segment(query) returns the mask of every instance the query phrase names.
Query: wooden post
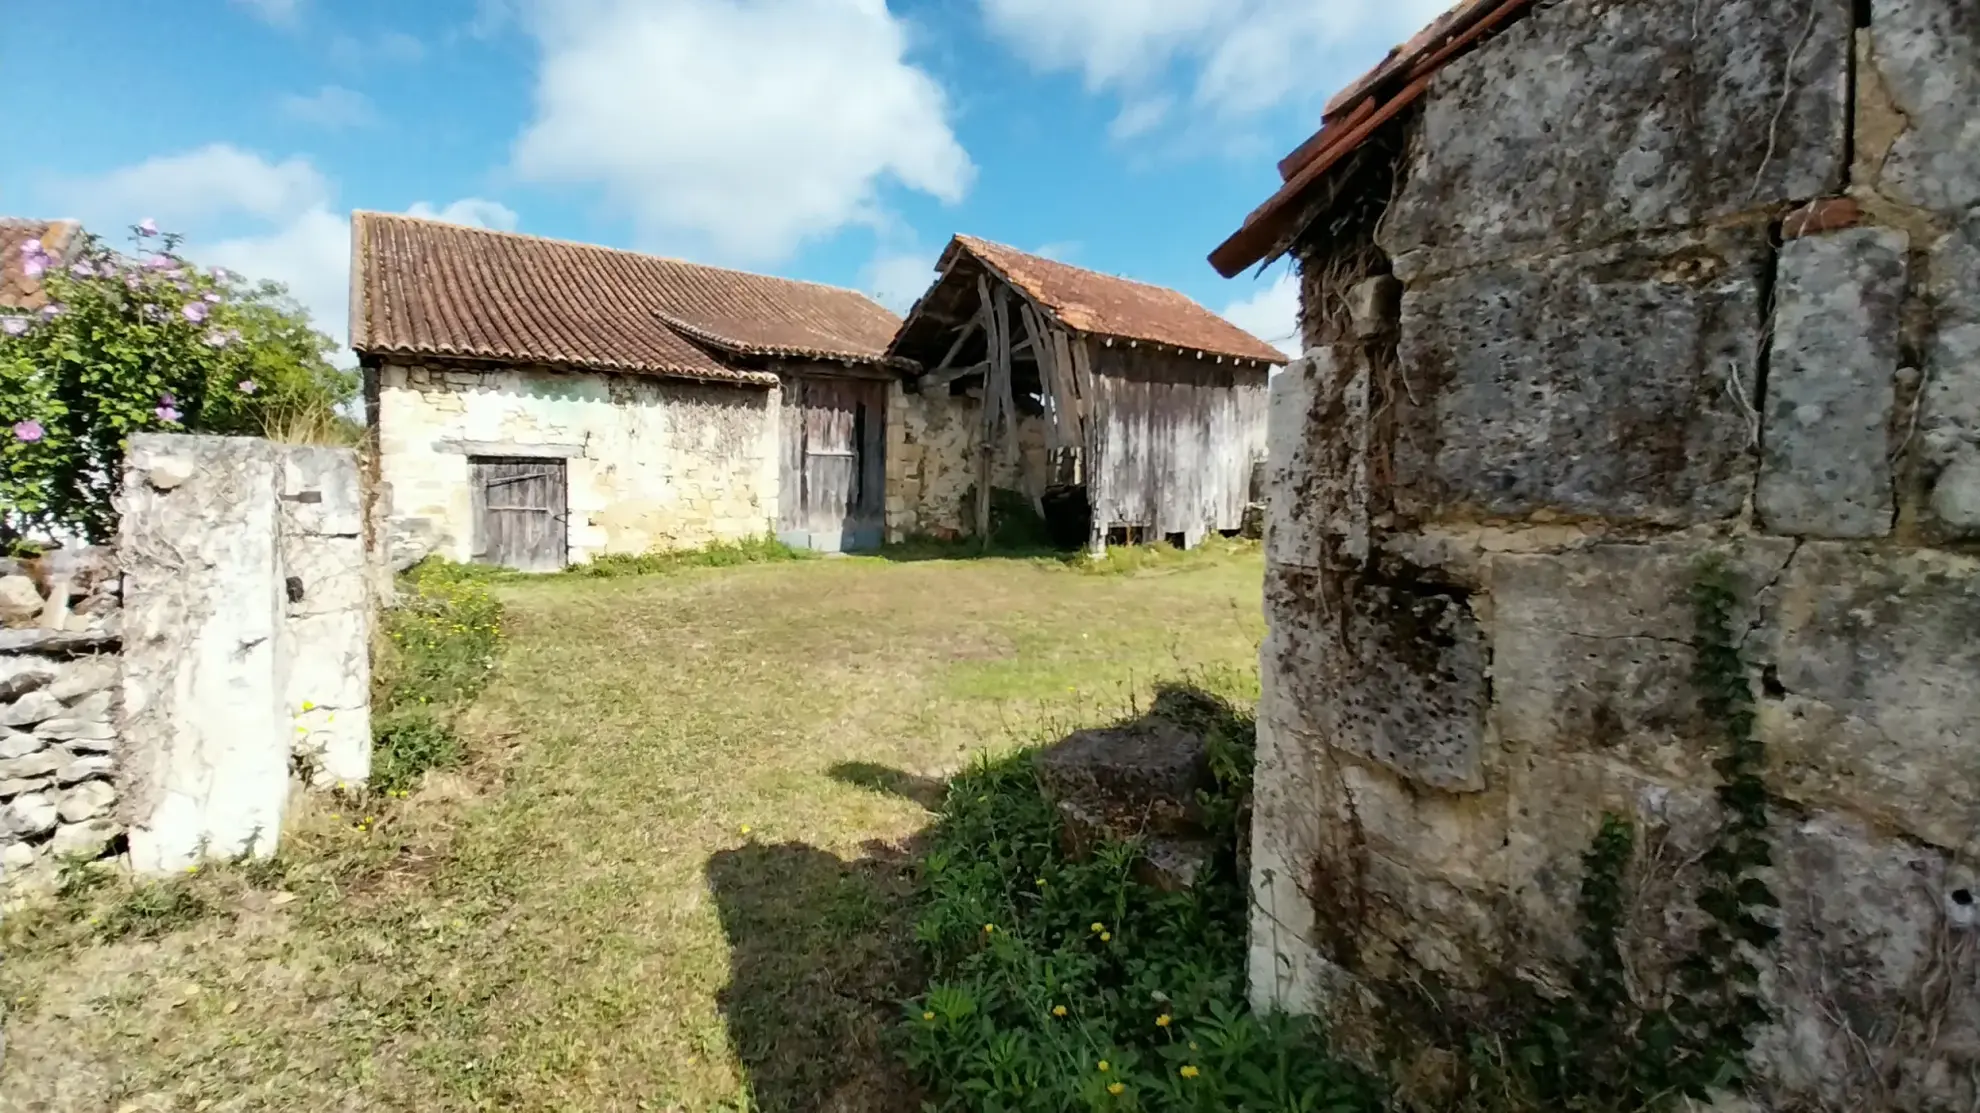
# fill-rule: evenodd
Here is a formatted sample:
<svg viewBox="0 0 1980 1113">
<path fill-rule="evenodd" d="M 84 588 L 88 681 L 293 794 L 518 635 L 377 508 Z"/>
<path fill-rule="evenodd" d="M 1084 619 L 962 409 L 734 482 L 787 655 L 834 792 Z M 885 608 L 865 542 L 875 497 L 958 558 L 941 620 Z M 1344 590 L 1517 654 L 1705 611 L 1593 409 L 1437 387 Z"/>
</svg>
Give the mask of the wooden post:
<svg viewBox="0 0 1980 1113">
<path fill-rule="evenodd" d="M 1008 392 L 1008 356 L 1004 321 L 1000 312 L 1001 304 L 992 299 L 988 282 L 979 274 L 977 284 L 987 343 L 987 367 L 984 386 L 975 512 L 977 533 L 981 549 L 987 551 L 990 545 L 990 493 L 992 477 L 992 460 L 996 447 L 998 417 L 1001 412 L 1001 395 Z M 1000 383 L 1000 367 L 1006 370 Z"/>
</svg>

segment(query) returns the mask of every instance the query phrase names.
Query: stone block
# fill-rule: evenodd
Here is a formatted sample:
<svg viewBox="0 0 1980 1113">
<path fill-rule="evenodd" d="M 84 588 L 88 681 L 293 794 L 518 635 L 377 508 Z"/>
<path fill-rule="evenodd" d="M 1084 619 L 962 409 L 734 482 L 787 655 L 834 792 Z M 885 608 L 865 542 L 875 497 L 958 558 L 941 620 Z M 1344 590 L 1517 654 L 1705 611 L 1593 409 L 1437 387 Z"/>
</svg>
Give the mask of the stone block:
<svg viewBox="0 0 1980 1113">
<path fill-rule="evenodd" d="M 1852 24 L 1848 3 L 1799 0 L 1724 0 L 1674 14 L 1668 7 L 1615 0 L 1584 0 L 1537 8 L 1488 45 L 1448 65 L 1431 84 L 1401 194 L 1385 221 L 1383 243 L 1406 282 L 1425 269 L 1439 270 L 1717 220 L 1728 215 L 1835 191 L 1843 177 Z"/>
<path fill-rule="evenodd" d="M 54 662 L 39 657 L 12 657 L 0 656 L 0 703 L 11 701 L 34 691 L 51 686 L 61 671 Z M 57 699 L 68 698 L 57 692 Z"/>
<path fill-rule="evenodd" d="M 1209 769 L 1205 740 L 1199 735 L 1175 724 L 1157 720 L 1142 720 L 1122 726 L 1078 731 L 1039 753 L 1035 763 L 1041 789 L 1059 805 L 1073 805 L 1082 817 L 1115 839 L 1129 839 L 1146 832 L 1173 834 L 1190 832 L 1202 817 L 1197 792 L 1215 787 Z"/>
<path fill-rule="evenodd" d="M 1676 526 L 1726 518 L 1740 512 L 1751 488 L 1754 432 L 1749 414 L 1762 316 L 1763 232 L 1737 230 L 1642 241 L 1580 253 L 1496 265 L 1413 285 L 1405 295 L 1397 377 L 1394 500 L 1399 511 L 1418 519 L 1471 515 L 1501 518 L 1557 515 Z"/>
<path fill-rule="evenodd" d="M 65 710 L 64 704 L 45 690 L 28 692 L 0 711 L 0 726 L 13 727 L 32 727 L 49 719 L 62 715 Z"/>
<path fill-rule="evenodd" d="M 119 549 L 125 568 L 126 603 L 122 685 L 123 725 L 122 778 L 133 868 L 141 873 L 178 872 L 207 854 L 273 853 L 288 793 L 289 731 L 277 685 L 277 644 L 284 597 L 277 552 L 281 465 L 273 445 L 248 439 L 147 434 L 132 438 L 126 457 Z M 189 481 L 164 493 L 141 483 L 142 474 L 167 459 L 194 462 Z"/>
<path fill-rule="evenodd" d="M 17 839 L 38 837 L 52 830 L 58 819 L 57 803 L 47 795 L 40 793 L 30 793 L 15 797 L 0 809 L 0 832 Z"/>
<path fill-rule="evenodd" d="M 0 626 L 24 625 L 32 622 L 40 616 L 44 601 L 33 580 L 24 575 L 0 576 Z"/>
<path fill-rule="evenodd" d="M 1695 630 L 1690 594 L 1701 558 L 1714 547 L 1703 543 L 1670 541 L 1651 544 L 1604 544 L 1562 554 L 1497 554 L 1491 558 L 1488 575 L 1493 605 L 1493 716 L 1499 738 L 1506 747 L 1543 758 L 1592 753 L 1669 779 L 1708 779 L 1721 742 L 1720 728 L 1703 718 L 1693 677 Z M 1793 541 L 1752 537 L 1727 554 L 1735 577 L 1750 601 L 1734 621 L 1741 628 L 1754 620 L 1794 548 Z"/>
<path fill-rule="evenodd" d="M 58 746 L 44 750 L 11 758 L 0 760 L 0 778 L 38 778 L 52 774 L 68 761 L 69 755 Z"/>
<path fill-rule="evenodd" d="M 55 781 L 62 786 L 72 785 L 89 779 L 110 777 L 114 773 L 115 765 L 113 758 L 100 755 L 83 755 L 63 762 L 55 771 Z"/>
<path fill-rule="evenodd" d="M 119 667 L 114 657 L 85 658 L 67 663 L 48 686 L 50 694 L 65 701 L 112 689 L 119 679 Z"/>
<path fill-rule="evenodd" d="M 1288 566 L 1319 567 L 1335 558 L 1365 559 L 1368 553 L 1368 485 L 1367 474 L 1369 375 L 1366 360 L 1350 349 L 1320 346 L 1275 376 L 1269 389 L 1267 421 L 1267 504 L 1265 540 L 1267 562 Z"/>
<path fill-rule="evenodd" d="M 41 792 L 55 785 L 55 779 L 49 775 L 29 778 L 0 778 L 0 802 L 26 793 Z"/>
<path fill-rule="evenodd" d="M 283 529 L 319 536 L 359 537 L 363 527 L 362 492 L 356 454 L 352 449 L 328 446 L 278 445 L 282 460 L 282 491 Z"/>
<path fill-rule="evenodd" d="M 107 819 L 94 819 L 85 822 L 65 824 L 57 827 L 49 844 L 49 851 L 59 857 L 95 859 L 103 854 L 111 840 L 123 832 L 122 825 Z"/>
<path fill-rule="evenodd" d="M 1778 599 L 1754 657 L 1766 670 L 1759 731 L 1768 748 L 1774 791 L 1804 805 L 1846 812 L 1940 846 L 1980 852 L 1973 816 L 1980 815 L 1980 639 L 1980 560 L 1927 550 L 1889 553 L 1813 541 L 1802 546 L 1782 576 Z"/>
<path fill-rule="evenodd" d="M 60 793 L 56 798 L 58 812 L 65 822 L 75 823 L 107 814 L 115 803 L 117 794 L 113 786 L 102 780 L 80 782 Z"/>
<path fill-rule="evenodd" d="M 1418 784 L 1448 791 L 1476 791 L 1483 788 L 1486 736 L 1488 646 L 1465 592 L 1422 580 L 1380 579 L 1274 566 L 1267 571 L 1265 601 L 1271 632 L 1261 659 L 1261 671 L 1272 678 L 1272 695 L 1261 703 L 1261 714 L 1272 714 L 1282 728 L 1323 738 L 1336 749 L 1381 763 Z"/>
<path fill-rule="evenodd" d="M 1935 329 L 1927 346 L 1919 419 L 1919 452 L 1932 489 L 1928 505 L 1935 527 L 1956 539 L 1980 538 L 1980 214 L 1975 214 L 1933 244 L 1928 257 L 1925 291 L 1935 318 Z"/>
<path fill-rule="evenodd" d="M 1885 89 L 1908 125 L 1898 134 L 1883 163 L 1879 189 L 1895 198 L 1951 216 L 1980 204 L 1980 36 L 1973 32 L 1980 23 L 1980 0 L 1877 0 L 1871 34 L 1873 63 Z"/>
<path fill-rule="evenodd" d="M 0 729 L 0 760 L 16 759 L 39 752 L 47 747 L 49 740 L 26 733 L 21 733 Z"/>
<path fill-rule="evenodd" d="M 1778 264 L 1771 366 L 1764 406 L 1763 460 L 1754 497 L 1765 528 L 1777 533 L 1830 538 L 1867 538 L 1888 535 L 1893 525 L 1892 421 L 1899 350 L 1900 310 L 1906 283 L 1907 236 L 1895 230 L 1867 227 L 1792 240 L 1781 248 Z"/>
</svg>

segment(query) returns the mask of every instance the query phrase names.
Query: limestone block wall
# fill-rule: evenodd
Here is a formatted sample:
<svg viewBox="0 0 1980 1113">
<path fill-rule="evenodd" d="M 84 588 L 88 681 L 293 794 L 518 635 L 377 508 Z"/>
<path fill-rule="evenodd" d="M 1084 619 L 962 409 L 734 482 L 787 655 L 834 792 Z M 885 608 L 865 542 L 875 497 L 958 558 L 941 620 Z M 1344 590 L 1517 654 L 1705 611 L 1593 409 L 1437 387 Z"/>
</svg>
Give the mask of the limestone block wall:
<svg viewBox="0 0 1980 1113">
<path fill-rule="evenodd" d="M 51 553 L 0 569 L 0 882 L 51 880 L 62 858 L 122 851 L 138 872 L 171 872 L 209 856 L 274 853 L 293 777 L 317 785 L 362 782 L 369 772 L 369 655 L 374 605 L 362 529 L 357 459 L 349 449 L 279 445 L 251 438 L 145 435 L 133 438 L 125 459 L 116 546 Z"/>
<path fill-rule="evenodd" d="M 890 543 L 917 536 L 951 539 L 975 532 L 975 508 L 969 497 L 978 482 L 982 411 L 980 399 L 965 394 L 951 396 L 946 386 L 925 393 L 911 392 L 899 381 L 889 384 L 886 452 L 887 530 Z M 1042 416 L 1019 416 L 1017 452 L 996 454 L 992 461 L 992 486 L 1024 492 L 1035 499 L 1043 494 L 1049 473 L 1046 421 Z"/>
<path fill-rule="evenodd" d="M 1649 911 L 1630 930 L 1646 993 L 1671 992 L 1654 959 L 1681 951 L 1697 859 L 1718 820 L 1720 725 L 1699 710 L 1690 590 L 1707 553 L 1729 562 L 1766 755 L 1780 940 L 1767 952 L 1761 988 L 1774 1013 L 1755 1056 L 1768 1102 L 1961 1109 L 1980 1099 L 1980 1012 L 1975 861 L 1980 849 L 1980 167 L 1980 7 L 1971 0 L 1724 0 L 1677 21 L 1657 5 L 1567 0 L 1541 8 L 1434 79 L 1380 222 L 1300 247 L 1307 356 L 1275 379 L 1271 394 L 1266 610 L 1254 840 L 1252 990 L 1260 1004 L 1333 1013 L 1349 1031 L 1399 1022 L 1402 986 L 1442 985 L 1461 1000 L 1509 976 L 1556 987 L 1575 954 L 1581 859 L 1607 813 L 1629 818 L 1640 834 L 1632 878 Z M 1401 285 L 1399 318 L 1351 318 L 1386 299 L 1349 297 L 1358 282 Z"/>
<path fill-rule="evenodd" d="M 440 364 L 387 363 L 376 370 L 379 469 L 398 561 L 407 563 L 430 551 L 461 562 L 471 558 L 474 539 L 468 476 L 471 455 L 546 455 L 565 459 L 569 501 L 569 556 L 573 563 L 604 553 L 639 553 L 764 535 L 777 517 L 779 396 L 777 389 L 636 376 L 521 368 L 469 369 Z"/>
</svg>

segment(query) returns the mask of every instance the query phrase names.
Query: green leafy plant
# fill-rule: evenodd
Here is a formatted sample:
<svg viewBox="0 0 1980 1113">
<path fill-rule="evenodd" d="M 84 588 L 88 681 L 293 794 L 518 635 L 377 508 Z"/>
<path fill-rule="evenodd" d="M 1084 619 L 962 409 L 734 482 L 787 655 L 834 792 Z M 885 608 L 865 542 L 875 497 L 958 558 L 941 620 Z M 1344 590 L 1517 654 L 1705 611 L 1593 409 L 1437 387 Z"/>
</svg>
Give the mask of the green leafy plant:
<svg viewBox="0 0 1980 1113">
<path fill-rule="evenodd" d="M 661 574 L 697 567 L 728 567 L 748 564 L 790 561 L 810 558 L 816 554 L 787 545 L 770 535 L 729 542 L 717 542 L 691 549 L 656 551 L 639 555 L 605 554 L 568 569 L 566 574 L 585 577 L 614 577 Z"/>
<path fill-rule="evenodd" d="M 906 1003 L 899 1035 L 902 1057 L 941 1109 L 993 1111 L 1186 1110 L 1348 1111 L 1380 1108 L 1380 1093 L 1370 1080 L 1332 1058 L 1318 1029 L 1310 1021 L 1256 1016 L 1245 1003 L 1246 897 L 1232 839 L 1225 835 L 1209 870 L 1187 891 L 1168 892 L 1137 879 L 1138 845 L 1109 843 L 1082 860 L 1064 854 L 1058 813 L 1037 787 L 1031 750 L 999 760 L 980 762 L 951 783 L 922 865 L 916 936 L 932 978 L 927 992 Z M 1235 735 L 1225 760 L 1234 767 L 1251 734 L 1249 716 L 1202 692 L 1164 688 L 1152 712 Z M 1219 775 L 1220 792 L 1242 792 L 1249 781 L 1248 762 L 1240 775 L 1229 768 Z"/>
<path fill-rule="evenodd" d="M 138 257 L 120 255 L 88 236 L 78 252 L 55 259 L 32 240 L 22 250 L 23 267 L 41 281 L 50 303 L 34 314 L 0 316 L 0 506 L 0 538 L 14 539 L 31 530 L 75 529 L 100 542 L 116 528 L 111 498 L 120 480 L 122 453 L 130 435 L 148 431 L 259 434 L 309 421 L 326 430 L 341 422 L 334 409 L 355 393 L 356 377 L 329 364 L 332 341 L 310 327 L 306 317 L 275 284 L 252 284 L 222 269 L 201 270 L 177 254 L 179 240 L 144 223 L 133 230 Z"/>
<path fill-rule="evenodd" d="M 496 666 L 503 640 L 501 607 L 484 576 L 475 568 L 429 559 L 402 576 L 400 599 L 383 617 L 385 638 L 374 660 L 372 791 L 392 795 L 410 791 L 426 771 L 454 766 L 465 760 L 466 750 L 453 724 L 457 714 L 485 687 Z"/>
</svg>

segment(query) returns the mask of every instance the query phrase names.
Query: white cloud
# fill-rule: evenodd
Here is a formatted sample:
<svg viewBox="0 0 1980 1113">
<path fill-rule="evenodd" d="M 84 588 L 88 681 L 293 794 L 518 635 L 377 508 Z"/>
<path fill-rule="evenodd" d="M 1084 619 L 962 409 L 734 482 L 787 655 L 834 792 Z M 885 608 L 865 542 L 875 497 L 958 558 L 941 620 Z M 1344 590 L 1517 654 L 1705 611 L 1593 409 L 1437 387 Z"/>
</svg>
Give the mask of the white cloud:
<svg viewBox="0 0 1980 1113">
<path fill-rule="evenodd" d="M 514 168 L 527 181 L 598 186 L 611 206 L 632 216 L 641 244 L 760 264 L 780 260 L 802 243 L 853 223 L 882 224 L 878 189 L 890 181 L 950 202 L 962 198 L 974 169 L 946 121 L 946 96 L 932 77 L 906 60 L 907 32 L 879 0 L 533 0 L 523 17 L 542 50 L 534 118 L 515 143 Z"/>
<path fill-rule="evenodd" d="M 130 221 L 150 215 L 171 228 L 184 228 L 224 214 L 244 214 L 268 220 L 281 219 L 329 198 L 329 184 L 307 160 L 295 157 L 276 164 L 229 144 L 217 143 L 178 154 L 155 157 L 72 186 L 68 195 L 85 214 L 108 212 L 130 215 Z"/>
<path fill-rule="evenodd" d="M 1090 91 L 1118 93 L 1125 105 L 1113 128 L 1124 139 L 1151 130 L 1168 112 L 1164 93 L 1181 69 L 1190 104 L 1203 115 L 1228 120 L 1286 103 L 1325 95 L 1380 57 L 1383 50 L 1411 35 L 1448 6 L 1448 0 L 979 0 L 987 27 L 1038 69 L 1080 73 Z"/>
<path fill-rule="evenodd" d="M 1228 320 L 1293 357 L 1300 356 L 1302 349 L 1299 322 L 1299 283 L 1295 272 L 1288 266 L 1266 285 L 1256 290 L 1251 296 L 1232 302 L 1220 314 Z"/>
<path fill-rule="evenodd" d="M 518 214 L 499 202 L 480 198 L 463 198 L 440 208 L 426 201 L 415 202 L 407 211 L 408 215 L 455 224 L 506 231 L 514 230 L 518 222 Z"/>
<path fill-rule="evenodd" d="M 933 253 L 884 251 L 875 255 L 863 269 L 861 276 L 862 289 L 877 301 L 898 314 L 904 315 L 935 281 L 934 267 L 936 260 Z"/>
<path fill-rule="evenodd" d="M 293 27 L 299 22 L 303 0 L 232 0 L 235 4 L 264 22 L 277 27 Z"/>
<path fill-rule="evenodd" d="M 376 122 L 376 114 L 371 101 L 363 94 L 338 85 L 325 85 L 311 95 L 289 94 L 280 99 L 280 108 L 284 114 L 299 121 L 331 129 L 360 127 Z"/>
<path fill-rule="evenodd" d="M 68 187 L 68 196 L 81 201 L 80 215 L 88 227 L 115 240 L 113 230 L 155 216 L 166 231 L 186 234 L 182 254 L 199 264 L 224 266 L 251 279 L 279 281 L 309 314 L 315 327 L 343 345 L 348 335 L 350 227 L 348 213 L 336 205 L 333 186 L 307 159 L 291 158 L 278 163 L 226 144 L 213 144 L 189 152 L 153 158 Z M 497 201 L 470 197 L 440 205 L 422 201 L 410 206 L 409 214 L 505 230 L 515 228 L 518 215 Z"/>
</svg>

